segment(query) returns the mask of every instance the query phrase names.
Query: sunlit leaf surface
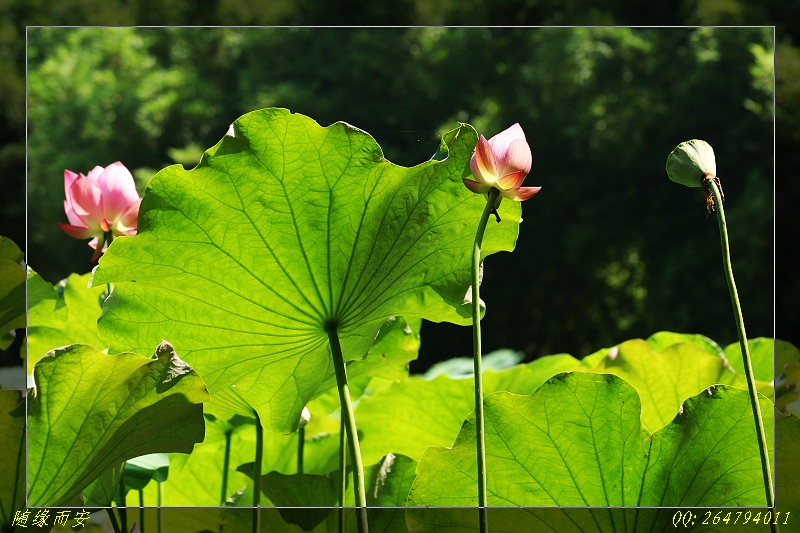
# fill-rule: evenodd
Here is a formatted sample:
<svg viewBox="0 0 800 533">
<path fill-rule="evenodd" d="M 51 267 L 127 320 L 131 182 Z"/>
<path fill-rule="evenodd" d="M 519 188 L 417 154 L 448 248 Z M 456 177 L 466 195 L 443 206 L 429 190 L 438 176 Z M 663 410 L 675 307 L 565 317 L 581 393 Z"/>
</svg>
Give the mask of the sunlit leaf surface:
<svg viewBox="0 0 800 533">
<path fill-rule="evenodd" d="M 28 506 L 59 506 L 71 501 L 91 482 L 107 469 L 128 459 L 155 452 L 191 452 L 194 444 L 203 440 L 202 402 L 208 400 L 208 392 L 202 379 L 177 356 L 169 344 L 163 342 L 156 351 L 157 360 L 130 353 L 107 355 L 90 346 L 72 345 L 55 351 L 38 362 L 34 371 L 36 388 L 28 403 Z"/>
<path fill-rule="evenodd" d="M 485 199 L 466 190 L 460 179 L 469 173 L 469 162 L 478 134 L 467 124 L 445 135 L 435 159 L 411 168 L 397 166 L 384 159 L 380 148 L 370 135 L 342 122 L 323 128 L 305 116 L 274 108 L 246 114 L 232 125 L 227 135 L 204 155 L 199 165 L 189 172 L 178 166 L 167 167 L 152 179 L 141 206 L 137 236 L 117 238 L 101 260 L 92 285 L 114 282 L 116 288 L 100 319 L 100 333 L 111 341 L 113 350 L 145 351 L 167 338 L 207 382 L 212 393 L 233 384 L 259 414 L 266 429 L 285 432 L 293 430 L 302 409 L 333 371 L 326 326 L 336 326 L 346 360 L 357 360 L 366 355 L 381 325 L 392 315 L 469 324 L 470 311 L 465 299 L 469 283 L 471 245 Z M 521 210 L 518 202 L 504 202 L 499 209 L 503 222 L 492 227 L 483 244 L 484 255 L 514 248 Z"/>
<path fill-rule="evenodd" d="M 72 344 L 87 344 L 101 350 L 106 349 L 109 344 L 98 336 L 97 323 L 101 310 L 101 299 L 105 286 L 89 288 L 88 285 L 91 275 L 87 273 L 82 275 L 72 274 L 62 283 L 58 300 L 42 299 L 40 304 L 35 308 L 39 310 L 34 316 L 29 318 L 29 324 L 27 346 L 27 357 L 28 373 L 32 372 L 36 362 L 51 350 Z M 55 307 L 58 312 L 46 313 L 40 310 L 46 303 L 50 309 Z M 36 285 L 46 284 L 40 290 L 44 293 L 48 285 L 40 277 Z M 33 284 L 34 278 L 29 275 L 29 283 Z"/>
<path fill-rule="evenodd" d="M 759 454 L 747 391 L 719 386 L 685 401 L 683 412 L 664 428 L 651 435 L 640 423 L 640 402 L 635 389 L 616 376 L 568 373 L 553 377 L 534 394 L 524 396 L 503 392 L 486 397 L 486 434 L 489 505 L 534 506 L 724 506 L 763 505 L 765 501 Z M 472 506 L 477 504 L 474 414 L 469 416 L 452 448 L 430 448 L 422 457 L 409 498 L 411 505 L 450 506 Z M 772 404 L 762 399 L 768 442 L 772 442 Z M 614 530 L 641 530 L 628 528 L 614 522 Z"/>
</svg>

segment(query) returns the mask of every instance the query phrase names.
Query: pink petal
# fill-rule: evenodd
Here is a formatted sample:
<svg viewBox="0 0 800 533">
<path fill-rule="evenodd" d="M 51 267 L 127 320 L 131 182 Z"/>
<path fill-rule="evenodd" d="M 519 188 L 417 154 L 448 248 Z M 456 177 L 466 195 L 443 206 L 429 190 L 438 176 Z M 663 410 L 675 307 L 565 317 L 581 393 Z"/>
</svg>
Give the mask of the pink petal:
<svg viewBox="0 0 800 533">
<path fill-rule="evenodd" d="M 71 196 L 70 191 L 72 185 L 79 176 L 79 175 L 69 170 L 64 170 L 64 178 L 65 196 L 64 209 L 70 223 L 77 226 L 84 225 L 83 221 L 76 214 L 72 205 L 70 197 Z"/>
<path fill-rule="evenodd" d="M 496 164 L 494 155 L 488 141 L 481 135 L 476 146 L 475 152 L 470 161 L 470 166 L 473 176 L 478 181 L 482 183 L 493 184 L 496 178 Z"/>
<path fill-rule="evenodd" d="M 485 193 L 489 191 L 492 187 L 488 185 L 477 182 L 466 178 L 462 178 L 463 182 L 467 187 L 471 191 L 475 193 Z"/>
<path fill-rule="evenodd" d="M 501 178 L 497 181 L 496 186 L 502 191 L 507 191 L 512 189 L 520 184 L 524 180 L 525 176 L 522 171 L 517 171 L 506 175 Z"/>
<path fill-rule="evenodd" d="M 89 225 L 89 222 L 99 223 L 102 219 L 103 201 L 101 189 L 96 183 L 85 177 L 80 177 L 75 180 L 70 189 L 68 197 L 76 215 Z"/>
<path fill-rule="evenodd" d="M 64 178 L 65 196 L 68 200 L 70 192 L 70 189 L 73 183 L 79 176 L 79 175 L 69 170 L 65 169 L 64 174 Z"/>
<path fill-rule="evenodd" d="M 86 178 L 87 176 L 91 181 L 96 182 L 97 182 L 99 178 L 102 174 L 105 168 L 100 166 L 96 166 L 87 174 Z"/>
<path fill-rule="evenodd" d="M 504 173 L 508 173 L 521 170 L 525 176 L 530 171 L 532 164 L 532 156 L 530 148 L 527 142 L 523 139 L 518 139 L 511 142 L 508 147 L 503 163 L 505 167 Z"/>
<path fill-rule="evenodd" d="M 520 188 L 502 192 L 501 191 L 501 196 L 512 199 L 516 201 L 524 201 L 530 198 L 536 194 L 540 191 L 541 187 L 520 187 Z"/>
<path fill-rule="evenodd" d="M 64 203 L 65 212 L 69 221 L 69 223 L 75 226 L 81 226 L 86 224 L 83 221 L 75 212 L 71 205 L 71 204 L 68 198 Z"/>
<path fill-rule="evenodd" d="M 518 122 L 510 127 L 494 136 L 488 141 L 497 160 L 505 160 L 509 147 L 514 141 L 519 140 L 525 141 L 525 134 Z"/>
<path fill-rule="evenodd" d="M 86 239 L 96 234 L 96 232 L 89 228 L 67 224 L 59 223 L 59 225 L 65 233 L 74 238 L 79 239 Z"/>
<path fill-rule="evenodd" d="M 132 203 L 136 202 L 139 198 L 133 177 L 126 167 L 121 162 L 115 162 L 107 167 L 99 176 L 97 183 L 102 192 L 103 204 L 103 212 L 104 218 L 114 222 Z"/>
<path fill-rule="evenodd" d="M 138 215 L 141 202 L 141 198 L 136 198 L 138 199 L 128 206 L 119 217 L 115 226 L 116 233 L 123 235 L 135 235 L 136 233 L 138 222 Z"/>
</svg>

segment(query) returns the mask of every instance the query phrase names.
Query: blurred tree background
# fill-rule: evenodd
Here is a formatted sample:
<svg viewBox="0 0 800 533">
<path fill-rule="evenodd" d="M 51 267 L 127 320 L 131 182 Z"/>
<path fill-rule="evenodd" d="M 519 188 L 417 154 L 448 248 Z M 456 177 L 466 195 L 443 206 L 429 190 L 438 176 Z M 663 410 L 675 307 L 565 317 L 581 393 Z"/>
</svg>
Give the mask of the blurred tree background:
<svg viewBox="0 0 800 533">
<path fill-rule="evenodd" d="M 120 160 L 133 171 L 141 188 L 157 170 L 177 161 L 190 169 L 237 117 L 256 108 L 279 106 L 310 116 L 324 126 L 343 119 L 375 136 L 389 161 L 410 167 L 433 156 L 439 135 L 463 120 L 488 137 L 517 121 L 525 129 L 535 160 L 526 184 L 543 186 L 541 194 L 523 205 L 523 222 L 516 252 L 488 258 L 482 295 L 489 308 L 484 323 L 484 349 L 510 348 L 525 352 L 526 360 L 561 351 L 581 356 L 600 347 L 663 330 L 702 333 L 724 344 L 737 339 L 721 265 L 716 219 L 706 215 L 702 193 L 669 182 L 663 169 L 667 155 L 680 141 L 702 137 L 714 147 L 725 192 L 734 268 L 750 337 L 774 335 L 797 343 L 794 277 L 774 240 L 773 115 L 778 119 L 778 242 L 782 242 L 781 197 L 796 192 L 782 151 L 797 142 L 799 56 L 790 32 L 765 28 L 191 28 L 28 28 L 27 33 L 28 88 L 27 255 L 29 264 L 51 282 L 91 268 L 89 247 L 61 233 L 64 168 L 79 172 Z M 12 65 L 26 61 L 17 23 L 165 24 L 170 22 L 264 24 L 303 22 L 343 22 L 315 3 L 270 2 L 268 11 L 237 0 L 212 1 L 213 8 L 198 13 L 185 1 L 84 2 L 73 3 L 71 12 L 42 14 L 32 2 L 5 2 L 2 7 L 10 15 L 0 31 L 0 60 Z M 1 168 L 4 173 L 1 233 L 24 244 L 24 139 L 19 135 L 25 118 L 24 77 L 4 76 Z M 636 17 L 620 2 L 581 11 L 574 4 L 503 2 L 482 23 L 599 24 L 656 23 Z M 791 9 L 732 0 L 726 2 L 697 0 L 664 14 L 659 24 L 769 22 L 769 16 L 798 17 Z M 418 372 L 436 360 L 471 353 L 469 328 L 425 323 L 420 362 L 411 366 Z M 392 23 L 468 23 L 487 7 L 469 2 L 408 2 L 403 16 Z M 777 110 L 773 109 L 773 58 L 779 60 Z M 777 252 L 779 300 L 776 314 L 773 287 Z M 368 23 L 389 15 L 359 12 Z"/>
</svg>

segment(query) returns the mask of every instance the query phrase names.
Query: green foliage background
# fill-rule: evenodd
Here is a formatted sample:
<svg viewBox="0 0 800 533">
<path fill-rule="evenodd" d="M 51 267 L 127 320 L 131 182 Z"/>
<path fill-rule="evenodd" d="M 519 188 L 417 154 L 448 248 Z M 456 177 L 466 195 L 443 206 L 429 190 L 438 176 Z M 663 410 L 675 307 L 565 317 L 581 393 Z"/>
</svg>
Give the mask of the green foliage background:
<svg viewBox="0 0 800 533">
<path fill-rule="evenodd" d="M 726 195 L 734 264 L 750 336 L 773 335 L 772 74 L 773 31 L 755 28 L 562 28 L 250 28 L 29 28 L 28 33 L 29 88 L 28 259 L 50 282 L 91 268 L 85 244 L 60 234 L 63 168 L 81 171 L 121 159 L 144 184 L 155 170 L 176 161 L 193 167 L 202 149 L 214 145 L 234 119 L 252 109 L 279 105 L 310 116 L 325 125 L 342 119 L 375 135 L 389 160 L 404 165 L 418 164 L 433 155 L 438 134 L 465 120 L 489 136 L 518 120 L 525 128 L 535 157 L 528 185 L 543 185 L 543 192 L 525 205 L 518 251 L 489 259 L 484 292 L 489 307 L 485 330 L 487 348 L 508 347 L 523 350 L 528 358 L 558 351 L 575 354 L 661 329 L 699 332 L 726 343 L 735 339 L 726 291 L 720 272 L 715 222 L 704 215 L 702 198 L 667 181 L 662 167 L 666 155 L 679 141 L 702 136 L 715 147 Z M 171 22 L 260 24 L 297 22 L 301 6 L 277 2 L 268 9 L 222 0 L 200 13 L 181 1 L 158 3 L 139 1 L 97 10 L 90 0 L 74 3 L 70 12 L 44 12 L 31 3 L 6 2 L 5 61 L 26 60 L 16 23 L 162 24 Z M 630 7 L 524 6 L 504 1 L 481 22 L 611 24 L 648 23 Z M 715 3 L 698 1 L 661 15 L 660 23 L 768 23 L 773 11 L 743 2 Z M 396 22 L 466 23 L 483 8 L 454 2 L 411 4 Z M 469 352 L 469 332 L 453 326 L 425 325 L 422 358 L 463 355 Z M 10 76 L 4 111 L 7 139 L 18 139 L 24 85 Z M 19 141 L 5 143 L 0 163 L 9 177 L 21 154 Z M 797 58 L 790 31 L 778 29 L 778 58 Z M 19 220 L 22 202 L 4 202 L 3 221 Z M 790 98 L 778 98 L 778 119 L 795 117 Z M 332 16 L 318 7 L 303 11 L 306 23 Z M 361 12 L 366 21 L 389 17 L 387 12 Z M 792 85 L 778 67 L 779 91 Z M 18 224 L 6 233 L 22 242 Z M 796 134 L 778 128 L 779 142 Z"/>
</svg>

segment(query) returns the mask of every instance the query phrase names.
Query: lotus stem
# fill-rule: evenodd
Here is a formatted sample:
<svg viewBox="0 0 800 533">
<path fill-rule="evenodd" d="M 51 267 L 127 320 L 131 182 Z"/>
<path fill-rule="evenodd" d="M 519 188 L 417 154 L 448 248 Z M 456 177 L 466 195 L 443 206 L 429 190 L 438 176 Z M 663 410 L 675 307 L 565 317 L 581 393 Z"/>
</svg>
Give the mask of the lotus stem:
<svg viewBox="0 0 800 533">
<path fill-rule="evenodd" d="M 472 259 L 472 304 L 473 338 L 474 383 L 475 401 L 476 435 L 478 474 L 478 496 L 480 529 L 481 533 L 488 533 L 488 522 L 485 444 L 481 350 L 480 309 L 480 301 L 479 290 L 480 278 L 481 246 L 487 223 L 490 215 L 495 209 L 494 204 L 499 194 L 498 190 L 494 188 L 489 191 L 487 201 L 478 226 L 474 243 Z"/>
<path fill-rule="evenodd" d="M 261 528 L 260 523 L 260 517 L 261 473 L 263 458 L 263 428 L 260 421 L 260 418 L 256 412 L 256 452 L 254 478 L 254 483 L 253 504 L 254 510 L 252 531 L 255 533 L 260 533 Z"/>
<path fill-rule="evenodd" d="M 297 463 L 297 474 L 304 474 L 304 451 L 305 435 L 305 431 L 304 427 L 300 427 L 298 431 L 298 440 Z"/>
<path fill-rule="evenodd" d="M 337 332 L 338 323 L 332 322 L 326 325 L 326 331 L 328 335 L 333 359 L 340 401 L 342 418 L 343 418 L 346 430 L 351 463 L 353 467 L 353 475 L 355 495 L 355 505 L 358 509 L 357 527 L 358 533 L 368 533 L 365 483 L 363 466 L 361 457 L 355 417 L 349 391 L 344 360 Z M 343 477 L 346 471 L 342 470 Z"/>
<path fill-rule="evenodd" d="M 163 533 L 165 529 L 164 524 L 164 518 L 162 506 L 163 506 L 163 496 L 164 486 L 163 482 L 158 482 L 158 502 L 157 517 L 158 533 Z"/>
<path fill-rule="evenodd" d="M 145 517 L 145 510 L 143 498 L 143 488 L 138 490 L 140 509 L 139 517 L 140 519 L 140 533 L 145 533 L 145 523 L 144 525 Z"/>
<path fill-rule="evenodd" d="M 732 270 L 726 222 L 723 205 L 723 200 L 718 183 L 717 178 L 709 174 L 704 181 L 704 185 L 713 195 L 719 226 L 724 270 L 731 298 L 749 393 L 751 405 L 755 421 L 766 495 L 767 507 L 774 509 L 774 492 L 766 436 L 754 378 L 742 312 Z"/>
<path fill-rule="evenodd" d="M 344 414 L 342 413 L 340 417 L 339 450 L 339 461 L 340 483 L 339 501 L 340 505 L 338 511 L 339 533 L 346 533 L 346 528 L 345 501 L 347 486 L 347 477 L 346 473 L 347 459 L 347 440 Z"/>
<path fill-rule="evenodd" d="M 116 516 L 113 511 L 113 508 L 109 507 L 105 509 L 108 515 L 113 529 L 115 533 L 122 533 L 118 522 Z"/>
<path fill-rule="evenodd" d="M 221 507 L 225 505 L 227 498 L 228 473 L 230 465 L 230 460 L 231 442 L 233 429 L 231 428 L 225 432 L 225 447 L 223 464 L 222 481 L 220 504 Z"/>
<path fill-rule="evenodd" d="M 127 525 L 127 511 L 126 494 L 127 492 L 125 478 L 125 463 L 123 463 L 122 471 L 121 471 L 119 484 L 120 490 L 120 500 L 119 504 L 118 509 L 120 513 L 120 518 L 122 530 L 126 532 L 129 531 Z"/>
</svg>

